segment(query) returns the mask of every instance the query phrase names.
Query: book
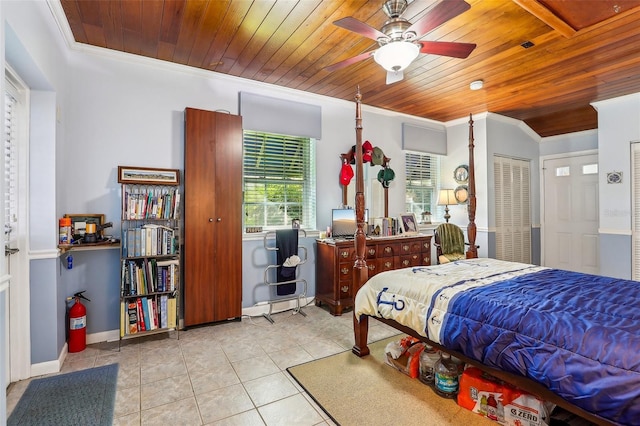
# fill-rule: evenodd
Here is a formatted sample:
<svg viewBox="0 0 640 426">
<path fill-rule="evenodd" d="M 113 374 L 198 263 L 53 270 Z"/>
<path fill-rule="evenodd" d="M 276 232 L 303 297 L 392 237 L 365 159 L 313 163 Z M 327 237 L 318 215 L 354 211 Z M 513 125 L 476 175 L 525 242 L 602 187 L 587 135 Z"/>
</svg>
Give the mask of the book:
<svg viewBox="0 0 640 426">
<path fill-rule="evenodd" d="M 152 299 L 152 308 L 153 316 L 154 328 L 157 329 L 159 328 L 159 318 L 158 305 L 157 298 L 153 298 L 155 299 Z"/>
<path fill-rule="evenodd" d="M 142 241 L 141 234 L 142 232 L 140 228 L 137 228 L 133 230 L 135 234 L 135 253 L 134 255 L 138 257 L 141 256 L 141 248 L 142 250 L 141 241 Z"/>
<path fill-rule="evenodd" d="M 147 227 L 146 232 L 147 243 L 146 248 L 146 255 L 149 256 L 154 254 L 156 254 L 152 252 L 152 229 Z"/>
<path fill-rule="evenodd" d="M 124 337 L 126 330 L 127 327 L 124 325 L 127 324 L 126 319 L 126 313 L 125 304 L 124 300 L 121 300 L 120 305 L 120 337 Z"/>
<path fill-rule="evenodd" d="M 137 232 L 139 231 L 140 235 L 140 256 L 145 256 L 147 255 L 146 250 L 147 250 L 146 245 L 147 240 L 146 237 L 146 231 L 143 227 L 142 229 L 138 229 Z"/>
<path fill-rule="evenodd" d="M 133 229 L 129 229 L 128 228 L 126 237 L 127 243 L 128 248 L 127 257 L 134 257 L 135 255 L 135 230 Z"/>
<path fill-rule="evenodd" d="M 141 298 L 137 298 L 136 301 L 137 306 L 138 324 L 138 330 L 141 331 L 146 331 L 145 317 L 144 315 L 143 306 Z"/>
<path fill-rule="evenodd" d="M 180 194 L 178 189 L 176 189 L 174 196 L 173 216 L 172 217 L 173 219 L 177 219 L 178 217 L 179 208 L 180 200 Z"/>
<path fill-rule="evenodd" d="M 168 298 L 167 303 L 167 327 L 170 328 L 176 328 L 176 311 L 177 307 L 176 298 L 172 297 L 173 298 Z"/>
<path fill-rule="evenodd" d="M 121 245 L 122 257 L 128 257 L 128 242 L 126 234 L 126 230 L 122 230 Z"/>
<path fill-rule="evenodd" d="M 160 327 L 162 328 L 166 328 L 168 327 L 167 318 L 168 320 L 167 313 L 167 306 L 168 296 L 165 294 L 160 296 Z"/>
<path fill-rule="evenodd" d="M 148 324 L 147 330 L 153 330 L 157 328 L 155 319 L 154 318 L 153 299 L 151 298 L 147 298 L 142 302 L 145 303 L 147 308 L 145 311 L 145 316 L 146 324 Z"/>
<path fill-rule="evenodd" d="M 158 250 L 157 239 L 158 228 L 149 228 L 150 234 L 150 247 L 151 247 L 150 251 L 150 255 L 156 255 L 158 254 Z"/>
<path fill-rule="evenodd" d="M 123 296 L 125 296 L 130 295 L 132 291 L 131 288 L 131 284 L 129 272 L 129 267 L 128 262 L 124 261 L 122 261 L 121 291 Z"/>
<path fill-rule="evenodd" d="M 138 321 L 137 308 L 137 304 L 135 300 L 128 302 L 127 306 L 128 324 L 128 334 L 132 334 L 137 333 L 138 329 Z"/>
</svg>

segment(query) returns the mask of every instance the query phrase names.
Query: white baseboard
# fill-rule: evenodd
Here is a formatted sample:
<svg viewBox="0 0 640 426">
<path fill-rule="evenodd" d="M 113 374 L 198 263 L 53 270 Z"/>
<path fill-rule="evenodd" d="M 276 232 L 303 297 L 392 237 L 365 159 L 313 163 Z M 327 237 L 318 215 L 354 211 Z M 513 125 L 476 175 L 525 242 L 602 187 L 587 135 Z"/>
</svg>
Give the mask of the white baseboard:
<svg viewBox="0 0 640 426">
<path fill-rule="evenodd" d="M 35 377 L 47 374 L 56 373 L 60 371 L 68 352 L 68 348 L 67 343 L 65 343 L 60 354 L 58 359 L 53 361 L 49 361 L 36 364 L 31 364 L 30 371 L 30 377 Z"/>
<path fill-rule="evenodd" d="M 118 330 L 111 330 L 103 332 L 88 334 L 87 337 L 87 344 L 91 344 L 103 342 L 110 342 L 119 340 L 120 335 Z"/>
</svg>

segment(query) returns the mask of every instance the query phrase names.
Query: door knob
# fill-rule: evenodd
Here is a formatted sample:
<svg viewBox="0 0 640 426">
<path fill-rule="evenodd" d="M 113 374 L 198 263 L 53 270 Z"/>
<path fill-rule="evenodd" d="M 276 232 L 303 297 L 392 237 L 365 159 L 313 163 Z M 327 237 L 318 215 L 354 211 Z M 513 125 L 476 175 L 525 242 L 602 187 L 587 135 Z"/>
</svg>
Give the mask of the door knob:
<svg viewBox="0 0 640 426">
<path fill-rule="evenodd" d="M 209 222 L 213 222 L 213 219 L 211 218 L 209 218 Z"/>
<path fill-rule="evenodd" d="M 222 219 L 219 217 L 218 219 L 217 217 L 217 222 L 221 222 Z"/>
</svg>

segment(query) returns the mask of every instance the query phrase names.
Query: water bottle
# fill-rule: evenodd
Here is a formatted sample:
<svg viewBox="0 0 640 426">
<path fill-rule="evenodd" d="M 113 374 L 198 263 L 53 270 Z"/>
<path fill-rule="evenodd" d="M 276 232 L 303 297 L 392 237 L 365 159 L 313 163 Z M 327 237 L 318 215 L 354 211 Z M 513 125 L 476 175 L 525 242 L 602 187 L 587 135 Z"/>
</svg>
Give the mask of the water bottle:
<svg viewBox="0 0 640 426">
<path fill-rule="evenodd" d="M 73 259 L 72 255 L 69 254 L 66 259 L 67 261 L 67 269 L 72 269 L 73 265 Z"/>
<path fill-rule="evenodd" d="M 456 364 L 451 359 L 450 354 L 443 352 L 439 360 L 434 364 L 434 381 L 436 393 L 443 397 L 450 398 L 455 398 L 459 389 L 459 385 L 458 370 Z"/>
<path fill-rule="evenodd" d="M 434 381 L 434 368 L 435 364 L 440 357 L 439 351 L 426 343 L 425 348 L 422 352 L 421 351 L 419 364 L 420 368 L 419 380 L 424 383 L 429 385 L 433 385 Z"/>
</svg>

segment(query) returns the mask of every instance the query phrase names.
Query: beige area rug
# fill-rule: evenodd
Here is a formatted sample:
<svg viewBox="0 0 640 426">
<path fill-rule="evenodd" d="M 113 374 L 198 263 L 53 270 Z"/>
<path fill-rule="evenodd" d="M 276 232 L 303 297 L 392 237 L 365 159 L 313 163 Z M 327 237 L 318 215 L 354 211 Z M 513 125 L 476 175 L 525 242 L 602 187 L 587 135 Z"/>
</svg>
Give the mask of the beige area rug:
<svg viewBox="0 0 640 426">
<path fill-rule="evenodd" d="M 342 426 L 381 425 L 479 425 L 496 426 L 496 423 L 458 406 L 454 400 L 440 397 L 429 387 L 416 379 L 412 379 L 385 363 L 384 358 L 384 349 L 389 341 L 400 340 L 398 336 L 368 345 L 372 354 L 361 359 L 349 351 L 289 368 L 291 374 L 336 423 Z"/>
</svg>

